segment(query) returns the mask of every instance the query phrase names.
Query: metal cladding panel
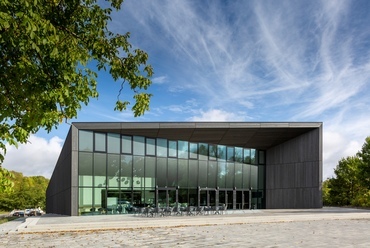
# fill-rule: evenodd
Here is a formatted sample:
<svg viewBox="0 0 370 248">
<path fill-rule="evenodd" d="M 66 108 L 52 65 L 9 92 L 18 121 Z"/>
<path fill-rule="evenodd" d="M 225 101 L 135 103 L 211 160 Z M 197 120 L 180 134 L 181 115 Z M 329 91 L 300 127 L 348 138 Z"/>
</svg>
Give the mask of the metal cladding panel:
<svg viewBox="0 0 370 248">
<path fill-rule="evenodd" d="M 266 173 L 266 208 L 322 208 L 322 199 L 321 186 L 322 180 L 321 141 L 322 131 L 320 127 L 279 145 L 271 148 L 266 151 L 267 156 Z"/>
<path fill-rule="evenodd" d="M 72 150 L 72 132 L 71 128 L 68 134 L 55 168 L 52 175 L 47 189 L 46 196 L 46 209 L 47 213 L 51 213 L 67 215 L 72 215 L 72 208 L 71 187 L 73 179 L 72 176 L 71 160 L 72 156 L 71 154 Z"/>
</svg>

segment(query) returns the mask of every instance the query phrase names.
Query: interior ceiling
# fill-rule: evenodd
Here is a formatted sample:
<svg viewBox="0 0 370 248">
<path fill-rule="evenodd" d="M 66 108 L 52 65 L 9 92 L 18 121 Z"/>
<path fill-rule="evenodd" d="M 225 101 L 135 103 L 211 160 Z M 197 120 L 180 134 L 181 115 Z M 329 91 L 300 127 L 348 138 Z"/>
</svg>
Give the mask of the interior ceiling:
<svg viewBox="0 0 370 248">
<path fill-rule="evenodd" d="M 196 125 L 180 125 L 183 123 L 165 123 L 165 127 L 159 123 L 140 123 L 136 125 L 132 123 L 120 123 L 116 126 L 108 123 L 73 123 L 79 129 L 119 133 L 129 135 L 136 135 L 155 138 L 163 138 L 171 140 L 183 140 L 191 142 L 200 142 L 233 146 L 245 147 L 261 149 L 267 149 L 299 136 L 312 130 L 320 127 L 322 123 L 318 123 L 303 125 L 289 126 L 289 123 L 283 127 L 278 125 L 271 125 L 267 127 L 254 127 L 257 125 L 246 125 L 246 127 L 237 127 L 228 126 L 226 122 L 225 125 L 218 125 L 210 122 L 207 128 L 203 122 L 200 128 Z"/>
</svg>

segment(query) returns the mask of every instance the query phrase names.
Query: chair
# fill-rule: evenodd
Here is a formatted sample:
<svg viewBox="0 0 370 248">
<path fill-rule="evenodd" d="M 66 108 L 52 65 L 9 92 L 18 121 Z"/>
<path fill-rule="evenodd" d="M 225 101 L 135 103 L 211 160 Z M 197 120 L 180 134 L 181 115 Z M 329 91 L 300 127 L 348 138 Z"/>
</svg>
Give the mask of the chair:
<svg viewBox="0 0 370 248">
<path fill-rule="evenodd" d="M 196 209 L 196 215 L 203 215 L 204 213 L 204 207 L 202 206 L 198 207 Z"/>
</svg>

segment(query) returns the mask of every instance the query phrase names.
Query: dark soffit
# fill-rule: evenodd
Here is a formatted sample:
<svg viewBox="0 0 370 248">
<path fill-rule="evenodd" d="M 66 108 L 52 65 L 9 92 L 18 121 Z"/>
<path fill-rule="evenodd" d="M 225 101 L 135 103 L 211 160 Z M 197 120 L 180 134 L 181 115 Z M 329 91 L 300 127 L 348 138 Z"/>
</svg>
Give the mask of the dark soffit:
<svg viewBox="0 0 370 248">
<path fill-rule="evenodd" d="M 136 135 L 157 138 L 163 138 L 171 140 L 185 140 L 191 142 L 200 142 L 243 147 L 251 147 L 259 149 L 267 149 L 299 136 L 322 126 L 322 122 L 311 122 L 307 123 L 303 122 L 281 123 L 263 122 L 259 123 L 241 122 L 149 122 L 122 122 L 118 123 L 102 122 L 90 122 L 88 123 L 76 122 L 72 124 L 79 129 L 88 130 L 92 130 L 100 132 L 109 132 L 130 135 Z"/>
</svg>

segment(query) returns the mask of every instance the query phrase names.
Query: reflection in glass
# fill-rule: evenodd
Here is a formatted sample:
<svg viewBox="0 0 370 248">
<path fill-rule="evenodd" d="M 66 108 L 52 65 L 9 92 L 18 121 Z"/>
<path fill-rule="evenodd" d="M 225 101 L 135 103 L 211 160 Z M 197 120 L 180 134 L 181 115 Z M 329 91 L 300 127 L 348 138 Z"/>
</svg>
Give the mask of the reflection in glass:
<svg viewBox="0 0 370 248">
<path fill-rule="evenodd" d="M 157 156 L 160 157 L 167 157 L 167 140 L 165 139 L 157 139 Z"/>
<path fill-rule="evenodd" d="M 168 172 L 167 177 L 168 175 L 167 182 L 168 182 L 167 186 L 171 186 L 174 187 L 178 185 L 177 176 L 177 159 L 173 159 L 169 158 L 168 161 Z"/>
<path fill-rule="evenodd" d="M 243 148 L 239 147 L 235 147 L 235 161 L 241 163 L 243 162 Z"/>
<path fill-rule="evenodd" d="M 234 161 L 235 158 L 234 153 L 234 147 L 227 147 L 227 161 Z"/>
<path fill-rule="evenodd" d="M 144 147 L 145 142 L 145 138 L 140 136 L 134 136 L 133 139 L 133 154 L 136 155 L 144 155 L 144 153 L 145 145 Z"/>
<path fill-rule="evenodd" d="M 94 186 L 99 187 L 105 187 L 106 185 L 106 168 L 107 170 L 106 161 L 106 154 L 104 153 L 94 153 Z"/>
<path fill-rule="evenodd" d="M 204 143 L 199 143 L 199 160 L 208 160 L 208 144 Z"/>
<path fill-rule="evenodd" d="M 94 133 L 95 139 L 95 151 L 105 152 L 106 150 L 106 134 L 104 133 Z"/>
<path fill-rule="evenodd" d="M 187 187 L 188 185 L 188 160 L 179 159 L 178 162 L 178 186 L 179 184 L 180 188 L 182 187 Z"/>
<path fill-rule="evenodd" d="M 217 172 L 218 166 L 217 161 L 209 161 L 208 166 L 208 187 L 211 188 L 215 188 L 216 186 L 217 176 Z"/>
<path fill-rule="evenodd" d="M 109 132 L 107 136 L 108 138 L 108 153 L 120 153 L 120 134 L 110 133 Z"/>
<path fill-rule="evenodd" d="M 251 162 L 251 154 L 250 149 L 244 149 L 244 163 L 250 164 Z"/>
<path fill-rule="evenodd" d="M 79 154 L 79 180 L 79 186 L 92 186 L 93 182 L 93 153 L 89 153 L 81 152 Z"/>
<path fill-rule="evenodd" d="M 196 143 L 189 143 L 189 147 L 190 151 L 189 156 L 190 159 L 197 159 L 198 157 L 198 144 Z"/>
<path fill-rule="evenodd" d="M 250 176 L 251 180 L 251 186 L 253 189 L 257 189 L 258 187 L 258 166 L 255 165 L 251 165 L 251 172 Z"/>
<path fill-rule="evenodd" d="M 133 165 L 133 187 L 136 188 L 143 188 L 144 186 L 145 179 L 144 176 L 144 157 L 140 156 L 134 156 Z"/>
<path fill-rule="evenodd" d="M 235 167 L 234 163 L 227 163 L 226 166 L 226 188 L 233 188 L 234 186 L 234 171 Z"/>
<path fill-rule="evenodd" d="M 131 154 L 132 152 L 132 137 L 130 136 L 124 136 L 123 134 L 122 139 L 122 153 Z"/>
<path fill-rule="evenodd" d="M 175 141 L 168 141 L 169 147 L 169 157 L 177 157 L 177 142 Z"/>
<path fill-rule="evenodd" d="M 187 141 L 178 141 L 178 157 L 181 158 L 188 159 L 189 146 Z"/>
<path fill-rule="evenodd" d="M 149 138 L 147 138 L 146 141 L 146 155 L 153 156 L 155 156 L 155 139 Z"/>
<path fill-rule="evenodd" d="M 157 178 L 157 182 L 156 182 L 159 187 L 163 187 L 167 186 L 167 158 L 157 158 Z"/>
<path fill-rule="evenodd" d="M 250 169 L 251 165 L 247 164 L 243 164 L 242 166 L 243 172 L 243 188 L 248 189 L 251 187 L 250 182 L 250 178 L 251 174 Z"/>
<path fill-rule="evenodd" d="M 112 154 L 108 154 L 107 168 L 108 184 L 109 187 L 119 187 L 120 177 L 120 155 Z"/>
<path fill-rule="evenodd" d="M 93 150 L 93 132 L 89 131 L 87 131 L 79 130 L 79 151 L 88 151 L 92 152 Z"/>
<path fill-rule="evenodd" d="M 255 149 L 251 149 L 251 164 L 256 164 L 257 163 L 256 154 L 256 150 Z"/>
<path fill-rule="evenodd" d="M 132 156 L 130 155 L 121 155 L 121 179 L 120 177 L 121 183 L 121 188 L 128 189 L 130 189 L 132 186 Z"/>
<path fill-rule="evenodd" d="M 79 188 L 79 214 L 82 215 L 88 213 L 89 213 L 92 211 L 93 203 L 92 198 L 93 200 L 92 194 L 93 196 L 92 188 Z"/>
<path fill-rule="evenodd" d="M 210 143 L 209 148 L 209 160 L 216 160 L 217 156 L 217 145 L 211 145 Z"/>
<path fill-rule="evenodd" d="M 155 183 L 155 175 L 156 161 L 155 157 L 146 157 L 145 160 L 145 187 L 148 188 L 154 188 L 156 184 Z"/>
<path fill-rule="evenodd" d="M 206 187 L 207 185 L 207 161 L 199 161 L 199 171 L 198 169 L 199 173 L 198 174 L 199 180 L 198 182 L 200 187 Z"/>
<path fill-rule="evenodd" d="M 217 182 L 217 186 L 221 188 L 225 188 L 226 176 L 226 163 L 224 162 L 218 162 L 218 173 Z"/>
<path fill-rule="evenodd" d="M 222 145 L 218 145 L 217 148 L 218 148 L 217 151 L 217 156 L 218 160 L 226 160 L 226 146 Z"/>
<path fill-rule="evenodd" d="M 188 186 L 190 187 L 194 187 L 194 188 L 198 186 L 198 161 L 196 160 L 189 160 L 189 177 Z"/>
<path fill-rule="evenodd" d="M 235 186 L 238 190 L 239 189 L 243 188 L 243 179 L 242 164 L 240 163 L 235 163 Z"/>
</svg>

